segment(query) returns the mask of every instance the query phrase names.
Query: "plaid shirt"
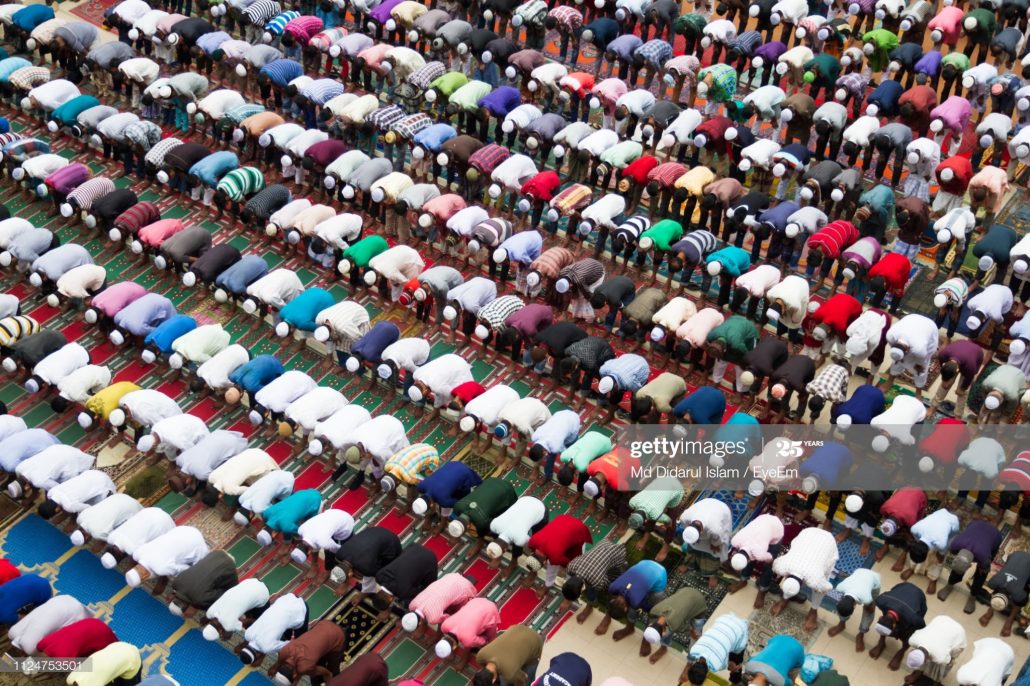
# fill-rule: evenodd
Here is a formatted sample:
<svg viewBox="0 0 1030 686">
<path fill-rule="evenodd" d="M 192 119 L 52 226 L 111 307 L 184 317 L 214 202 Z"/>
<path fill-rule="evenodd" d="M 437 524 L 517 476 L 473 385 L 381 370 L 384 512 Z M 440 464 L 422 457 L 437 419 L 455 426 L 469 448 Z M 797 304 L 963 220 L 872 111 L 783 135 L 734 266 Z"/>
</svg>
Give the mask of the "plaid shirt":
<svg viewBox="0 0 1030 686">
<path fill-rule="evenodd" d="M 650 171 L 647 176 L 647 180 L 657 182 L 660 187 L 668 188 L 673 186 L 676 180 L 686 174 L 688 170 L 685 165 L 675 162 L 667 162 L 659 165 Z"/>
<path fill-rule="evenodd" d="M 603 540 L 592 547 L 585 553 L 572 560 L 567 568 L 568 575 L 580 577 L 588 587 L 595 589 L 606 589 L 626 568 L 628 563 L 625 545 Z"/>
<path fill-rule="evenodd" d="M 822 397 L 826 401 L 830 403 L 843 403 L 847 398 L 847 390 L 850 375 L 844 367 L 836 364 L 830 364 L 823 368 L 813 380 L 807 384 L 806 391 L 811 395 Z"/>
<path fill-rule="evenodd" d="M 416 484 L 437 469 L 440 463 L 439 454 L 436 448 L 426 443 L 418 443 L 403 448 L 388 459 L 384 466 L 384 471 L 402 483 L 409 484 Z"/>
<path fill-rule="evenodd" d="M 229 109 L 223 115 L 222 120 L 226 120 L 234 125 L 238 125 L 244 120 L 249 117 L 267 111 L 263 105 L 250 103 L 245 103 Z"/>
<path fill-rule="evenodd" d="M 162 132 L 159 126 L 150 121 L 141 120 L 127 126 L 124 130 L 124 138 L 133 144 L 139 146 L 144 150 L 148 150 L 161 140 Z"/>
<path fill-rule="evenodd" d="M 528 0 L 516 8 L 513 13 L 513 16 L 521 16 L 525 25 L 542 23 L 543 19 L 547 14 L 547 3 L 543 0 Z"/>
<path fill-rule="evenodd" d="M 151 147 L 145 156 L 145 162 L 155 167 L 163 167 L 165 155 L 174 148 L 182 144 L 180 139 L 172 137 L 160 141 Z"/>
<path fill-rule="evenodd" d="M 366 122 L 372 125 L 378 130 L 382 132 L 388 131 L 392 129 L 406 118 L 407 114 L 403 108 L 395 104 L 391 104 L 379 108 L 366 117 Z"/>
<path fill-rule="evenodd" d="M 398 136 L 405 139 L 412 140 L 420 132 L 432 125 L 433 121 L 426 113 L 417 113 L 406 117 L 395 124 L 392 129 Z"/>
<path fill-rule="evenodd" d="M 484 146 L 471 155 L 468 161 L 469 165 L 477 169 L 484 174 L 491 174 L 495 168 L 510 157 L 510 150 L 503 146 L 495 144 L 489 144 Z"/>
<path fill-rule="evenodd" d="M 649 483 L 646 487 L 631 498 L 629 504 L 631 510 L 643 513 L 648 520 L 664 522 L 670 522 L 666 509 L 678 507 L 684 498 L 684 489 L 675 479 L 667 478 L 660 478 Z"/>
<path fill-rule="evenodd" d="M 734 68 L 725 64 L 716 64 L 698 71 L 698 80 L 702 81 L 710 74 L 714 77 L 709 92 L 709 101 L 729 101 L 735 93 L 737 86 L 737 74 Z"/>
<path fill-rule="evenodd" d="M 525 304 L 518 296 L 512 295 L 506 295 L 495 299 L 482 307 L 477 314 L 478 319 L 486 323 L 492 330 L 497 331 L 501 330 L 510 316 L 523 308 Z"/>
<path fill-rule="evenodd" d="M 592 189 L 586 185 L 580 184 L 574 184 L 557 193 L 550 202 L 550 207 L 557 210 L 561 215 L 570 215 L 575 211 L 584 207 L 589 203 L 592 197 Z"/>
<path fill-rule="evenodd" d="M 571 6 L 564 5 L 553 8 L 547 15 L 553 17 L 561 28 L 570 33 L 577 31 L 583 26 L 583 14 L 578 10 Z"/>
<path fill-rule="evenodd" d="M 666 41 L 658 39 L 652 39 L 643 44 L 634 51 L 634 54 L 641 57 L 654 67 L 659 68 L 668 60 L 673 56 L 673 47 Z"/>
<path fill-rule="evenodd" d="M 8 80 L 14 86 L 19 89 L 28 91 L 37 86 L 50 81 L 51 75 L 48 69 L 41 67 L 24 67 L 11 74 Z"/>
<path fill-rule="evenodd" d="M 869 82 L 868 76 L 855 72 L 841 75 L 836 82 L 837 88 L 844 88 L 852 97 L 862 97 Z"/>
<path fill-rule="evenodd" d="M 416 88 L 423 91 L 430 88 L 430 84 L 447 73 L 446 67 L 442 62 L 436 61 L 432 61 L 427 63 L 423 66 L 412 73 L 407 77 L 407 82 Z"/>
</svg>

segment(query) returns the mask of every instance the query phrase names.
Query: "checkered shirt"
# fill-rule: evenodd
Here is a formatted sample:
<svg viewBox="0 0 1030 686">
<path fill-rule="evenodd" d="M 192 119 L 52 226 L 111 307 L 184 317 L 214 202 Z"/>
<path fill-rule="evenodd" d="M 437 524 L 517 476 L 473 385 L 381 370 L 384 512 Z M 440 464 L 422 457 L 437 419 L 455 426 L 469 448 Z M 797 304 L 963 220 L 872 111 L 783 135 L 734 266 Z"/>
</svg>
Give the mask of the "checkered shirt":
<svg viewBox="0 0 1030 686">
<path fill-rule="evenodd" d="M 840 365 L 830 364 L 820 371 L 818 375 L 806 385 L 806 390 L 810 395 L 819 396 L 829 403 L 840 403 L 846 401 L 849 376 L 848 371 Z"/>
<path fill-rule="evenodd" d="M 420 132 L 432 125 L 433 121 L 426 113 L 417 113 L 406 117 L 395 124 L 392 129 L 398 136 L 405 139 L 412 140 Z"/>
<path fill-rule="evenodd" d="M 483 306 L 478 313 L 478 319 L 486 323 L 492 330 L 497 331 L 501 330 L 510 316 L 523 308 L 525 304 L 518 296 L 512 295 L 507 295 L 499 297 Z"/>
<path fill-rule="evenodd" d="M 548 12 L 548 16 L 555 18 L 559 25 L 567 32 L 574 32 L 579 30 L 583 25 L 583 14 L 578 10 L 571 6 L 563 5 L 554 8 Z"/>
<path fill-rule="evenodd" d="M 606 540 L 600 542 L 592 547 L 585 553 L 572 560 L 567 568 L 568 574 L 577 576 L 583 580 L 588 587 L 595 589 L 605 589 L 625 570 L 628 565 L 625 546 Z"/>
<path fill-rule="evenodd" d="M 442 62 L 434 61 L 426 64 L 409 75 L 406 82 L 420 90 L 427 90 L 432 82 L 447 73 L 446 67 Z"/>
<path fill-rule="evenodd" d="M 491 174 L 496 167 L 509 158 L 511 154 L 509 149 L 503 146 L 495 144 L 489 144 L 484 146 L 471 155 L 468 161 L 469 165 L 477 169 L 484 174 Z"/>
<path fill-rule="evenodd" d="M 366 117 L 366 122 L 372 125 L 378 130 L 382 132 L 388 131 L 392 129 L 406 118 L 407 114 L 403 108 L 395 104 L 391 104 L 379 108 Z"/>
</svg>

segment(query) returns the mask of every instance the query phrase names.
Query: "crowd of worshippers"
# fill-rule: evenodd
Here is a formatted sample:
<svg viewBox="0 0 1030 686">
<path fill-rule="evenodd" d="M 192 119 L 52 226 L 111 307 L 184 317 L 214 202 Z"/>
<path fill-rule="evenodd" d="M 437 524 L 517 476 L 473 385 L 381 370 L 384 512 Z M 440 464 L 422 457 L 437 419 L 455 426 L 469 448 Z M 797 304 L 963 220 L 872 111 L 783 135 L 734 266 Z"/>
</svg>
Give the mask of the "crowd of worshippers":
<svg viewBox="0 0 1030 686">
<path fill-rule="evenodd" d="M 962 623 L 927 610 L 927 594 L 943 599 L 973 569 L 965 612 L 1001 613 L 1003 637 L 1024 624 L 1030 554 L 1018 550 L 999 560 L 1003 514 L 1018 504 L 1017 527 L 1029 513 L 1030 459 L 989 439 L 921 441 L 917 468 L 940 477 L 965 470 L 1008 488 L 942 498 L 933 512 L 923 489 L 850 493 L 830 490 L 853 461 L 846 446 L 830 444 L 810 457 L 804 514 L 829 495 L 828 524 L 843 503 L 846 527 L 868 550 L 878 529 L 906 581 L 882 592 L 875 570 L 834 578 L 838 542 L 830 531 L 767 512 L 735 531 L 729 507 L 713 497 L 690 501 L 681 483 L 659 479 L 632 493 L 622 482 L 625 456 L 599 431 L 582 431 L 579 410 L 587 397 L 636 422 L 723 423 L 750 432 L 760 419 L 726 407 L 762 392 L 764 421 L 809 419 L 884 427 L 878 446 L 913 442 L 896 428 L 948 413 L 942 424 L 1011 422 L 1026 405 L 1028 240 L 995 220 L 1030 151 L 1022 73 L 1022 18 L 1015 2 L 997 8 L 858 3 L 810 16 L 806 2 L 733 3 L 684 14 L 676 2 L 426 6 L 410 1 L 287 9 L 272 1 L 156 8 L 129 0 L 107 11 L 119 41 L 98 42 L 96 26 L 60 19 L 45 5 L 0 5 L 4 36 L 18 55 L 0 60 L 0 90 L 17 121 L 47 134 L 2 133 L 3 173 L 88 232 L 244 312 L 272 317 L 275 336 L 323 344 L 338 364 L 454 418 L 477 442 L 497 440 L 513 463 L 527 455 L 545 478 L 572 487 L 620 524 L 659 536 L 659 553 L 627 568 L 624 544 L 597 541 L 577 517 L 550 516 L 544 502 L 408 440 L 397 417 L 371 414 L 272 356 L 253 356 L 218 324 L 200 325 L 168 299 L 130 281 L 112 282 L 86 249 L 16 216 L 0 223 L 0 267 L 23 273 L 52 306 L 70 306 L 117 345 L 137 345 L 145 362 L 181 370 L 192 390 L 246 405 L 251 420 L 352 479 L 406 498 L 427 529 L 473 537 L 491 559 L 544 572 L 530 578 L 542 595 L 557 584 L 582 621 L 606 595 L 600 633 L 619 620 L 618 641 L 646 623 L 640 651 L 661 660 L 676 634 L 698 634 L 707 610 L 699 590 L 684 588 L 660 598 L 669 580 L 661 563 L 674 543 L 703 571 L 722 569 L 781 595 L 772 612 L 807 594 L 809 630 L 827 593 L 838 580 L 840 633 L 859 602 L 858 647 L 873 626 L 879 635 L 872 656 L 900 642 L 890 667 L 906 666 L 924 684 L 939 683 L 955 661 L 959 683 L 994 686 L 1013 673 L 1014 650 L 1003 639 L 981 639 L 968 654 Z M 465 660 L 477 648 L 477 685 L 533 681 L 543 639 L 525 626 L 497 633 L 498 609 L 463 578 L 439 574 L 433 553 L 376 526 L 359 529 L 311 488 L 293 493 L 293 475 L 233 431 L 211 431 L 161 392 L 118 381 L 80 345 L 20 312 L 17 299 L 4 298 L 0 333 L 4 370 L 88 427 L 128 432 L 155 461 L 168 460 L 172 487 L 228 513 L 266 545 L 287 546 L 294 561 L 331 580 L 352 577 L 381 613 L 402 612 L 404 629 L 425 635 L 441 659 Z M 205 610 L 205 638 L 244 637 L 237 647 L 248 664 L 278 653 L 270 669 L 293 677 L 339 671 L 340 633 L 309 620 L 302 599 L 236 580 L 233 561 L 208 548 L 199 532 L 124 501 L 88 455 L 12 417 L 0 451 L 10 493 L 71 528 L 73 543 L 103 542 L 105 566 L 123 566 L 130 586 L 150 580 L 184 613 Z M 132 179 L 213 208 L 261 247 L 293 250 L 356 288 L 367 287 L 474 346 L 432 358 L 427 338 L 402 338 L 395 322 L 371 322 L 367 310 L 228 244 L 213 245 L 208 229 L 162 216 L 156 205 L 56 153 L 62 144 L 116 161 Z M 700 685 L 709 671 L 780 686 L 806 664 L 803 644 L 785 635 L 747 656 L 747 621 L 723 613 L 691 645 L 683 679 Z M 478 349 L 568 385 L 572 410 L 555 411 L 501 383 L 486 389 L 473 379 L 469 359 Z M 934 289 L 932 317 L 899 311 L 917 257 L 946 279 Z M 589 664 L 563 653 L 547 669 L 574 686 L 590 684 Z M 366 656 L 345 684 L 385 682 L 385 666 Z M 10 596 L 14 614 L 44 601 L 39 588 Z M 977 379 L 984 393 L 975 414 L 966 413 L 966 396 Z M 916 388 L 888 403 L 884 392 L 897 381 Z M 994 509 L 962 527 L 956 511 Z M 558 56 L 543 51 L 550 30 L 560 33 Z M 828 669 L 819 686 L 847 679 Z M 852 373 L 870 381 L 850 391 Z M 909 578 L 926 574 L 926 592 Z"/>
</svg>

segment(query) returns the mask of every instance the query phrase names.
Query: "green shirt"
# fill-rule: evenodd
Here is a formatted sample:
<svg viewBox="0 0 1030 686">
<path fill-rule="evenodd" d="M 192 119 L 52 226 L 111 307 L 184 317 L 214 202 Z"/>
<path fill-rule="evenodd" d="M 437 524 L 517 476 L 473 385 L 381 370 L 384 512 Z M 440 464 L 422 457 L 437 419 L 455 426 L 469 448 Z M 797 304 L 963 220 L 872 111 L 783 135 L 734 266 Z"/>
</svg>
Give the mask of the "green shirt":
<svg viewBox="0 0 1030 686">
<path fill-rule="evenodd" d="M 466 112 L 478 110 L 479 101 L 492 91 L 492 86 L 485 82 L 473 80 L 468 82 L 453 92 L 449 98 L 449 103 L 456 105 Z"/>
<path fill-rule="evenodd" d="M 684 231 L 682 226 L 679 222 L 669 219 L 665 219 L 656 223 L 649 229 L 641 233 L 640 238 L 648 237 L 653 240 L 657 249 L 662 251 L 666 251 L 670 250 L 672 244 L 678 241 L 682 238 Z"/>
<path fill-rule="evenodd" d="M 633 141 L 623 141 L 601 153 L 600 158 L 601 162 L 605 163 L 616 169 L 623 169 L 630 163 L 639 158 L 643 153 L 643 147 L 640 143 Z"/>
<path fill-rule="evenodd" d="M 983 8 L 977 8 L 966 13 L 966 18 L 972 17 L 976 20 L 977 24 L 976 28 L 972 31 L 966 31 L 966 34 L 975 35 L 975 38 L 982 41 L 986 38 L 990 38 L 994 34 L 996 25 L 996 19 L 993 11 Z"/>
<path fill-rule="evenodd" d="M 865 33 L 862 38 L 863 42 L 868 43 L 872 43 L 877 48 L 872 55 L 868 56 L 868 61 L 870 66 L 874 72 L 882 71 L 889 61 L 889 57 L 888 53 L 896 48 L 899 44 L 899 40 L 897 34 L 882 28 Z"/>
<path fill-rule="evenodd" d="M 677 632 L 684 628 L 687 623 L 700 616 L 707 611 L 707 605 L 705 597 L 699 590 L 691 587 L 683 587 L 670 596 L 662 600 L 653 606 L 650 612 L 651 618 L 665 617 L 667 631 Z"/>
<path fill-rule="evenodd" d="M 430 88 L 437 91 L 446 98 L 463 86 L 468 82 L 468 78 L 462 73 L 453 71 L 444 74 L 430 83 Z"/>
<path fill-rule="evenodd" d="M 465 515 L 476 530 L 477 536 L 490 531 L 490 524 L 495 518 L 514 504 L 518 497 L 512 485 L 504 479 L 496 478 L 487 478 L 468 495 L 457 502 L 453 510 L 455 515 Z"/>
<path fill-rule="evenodd" d="M 831 54 L 821 53 L 816 55 L 813 59 L 804 64 L 805 71 L 816 71 L 816 82 L 824 82 L 835 83 L 840 74 L 841 66 L 839 60 Z"/>
<path fill-rule="evenodd" d="M 953 51 L 944 56 L 941 61 L 941 65 L 953 65 L 958 71 L 963 72 L 970 68 L 971 63 L 970 58 L 961 52 L 957 51 Z"/>
<path fill-rule="evenodd" d="M 720 339 L 726 342 L 726 356 L 728 361 L 734 361 L 730 358 L 743 356 L 756 346 L 758 338 L 758 329 L 751 321 L 740 315 L 733 315 L 710 332 L 707 339 L 709 343 Z"/>
<path fill-rule="evenodd" d="M 812 682 L 810 686 L 851 686 L 847 676 L 840 674 L 835 670 L 831 669 L 827 669 L 819 673 Z"/>
<path fill-rule="evenodd" d="M 372 235 L 364 238 L 353 244 L 344 251 L 342 257 L 351 261 L 357 266 L 362 268 L 366 267 L 372 258 L 388 249 L 388 243 L 384 237 L 377 235 Z"/>
<path fill-rule="evenodd" d="M 633 300 L 623 308 L 623 317 L 634 320 L 641 324 L 650 324 L 655 313 L 667 302 L 668 298 L 662 288 L 644 288 L 637 293 Z"/>
<path fill-rule="evenodd" d="M 613 447 L 611 440 L 607 435 L 596 431 L 589 431 L 580 437 L 560 454 L 559 459 L 562 464 L 572 462 L 574 468 L 580 473 L 585 472 L 589 464 L 595 459 L 611 451 Z"/>
</svg>

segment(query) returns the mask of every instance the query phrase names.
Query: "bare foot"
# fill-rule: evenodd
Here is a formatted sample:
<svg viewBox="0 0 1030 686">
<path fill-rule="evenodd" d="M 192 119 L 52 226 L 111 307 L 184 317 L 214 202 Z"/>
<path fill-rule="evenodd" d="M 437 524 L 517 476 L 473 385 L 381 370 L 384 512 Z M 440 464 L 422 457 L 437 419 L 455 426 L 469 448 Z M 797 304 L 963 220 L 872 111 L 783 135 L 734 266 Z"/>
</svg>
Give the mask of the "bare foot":
<svg viewBox="0 0 1030 686">
<path fill-rule="evenodd" d="M 881 562 L 886 555 L 888 551 L 888 546 L 884 545 L 876 552 L 875 557 L 876 562 Z"/>
<path fill-rule="evenodd" d="M 729 586 L 727 590 L 728 594 L 733 594 L 739 591 L 744 588 L 747 584 L 747 580 L 740 579 Z"/>
<path fill-rule="evenodd" d="M 586 619 L 590 616 L 593 610 L 593 606 L 586 604 L 576 616 L 577 623 L 581 624 L 585 623 Z"/>
<path fill-rule="evenodd" d="M 909 569 L 905 569 L 901 574 L 901 579 L 906 581 L 913 575 L 914 571 L 915 570 Z"/>
<path fill-rule="evenodd" d="M 842 622 L 828 629 L 827 633 L 830 637 L 834 637 L 841 633 L 845 629 L 845 624 Z"/>
<path fill-rule="evenodd" d="M 859 633 L 856 637 L 855 644 L 856 648 L 856 652 L 860 653 L 865 651 L 864 634 Z"/>
<path fill-rule="evenodd" d="M 845 529 L 836 535 L 835 539 L 838 544 L 840 544 L 847 540 L 851 533 L 849 529 Z"/>
<path fill-rule="evenodd" d="M 594 632 L 597 635 L 605 635 L 610 625 L 611 620 L 609 616 L 605 616 L 595 629 Z"/>
<path fill-rule="evenodd" d="M 809 633 L 810 633 L 816 629 L 818 622 L 818 613 L 816 609 L 812 607 L 809 611 L 804 624 L 804 630 Z"/>
<path fill-rule="evenodd" d="M 870 551 L 871 545 L 871 541 L 867 538 L 863 538 L 862 542 L 860 545 L 859 552 L 860 556 L 864 557 L 868 555 Z"/>
<path fill-rule="evenodd" d="M 667 652 L 667 648 L 664 646 L 660 646 L 657 651 L 656 651 L 650 656 L 649 661 L 650 664 L 656 664 Z"/>
<path fill-rule="evenodd" d="M 904 650 L 899 650 L 891 660 L 888 664 L 888 669 L 892 671 L 898 671 L 901 665 L 901 660 Z"/>
<path fill-rule="evenodd" d="M 771 616 L 775 617 L 782 613 L 786 606 L 789 601 L 785 599 L 779 601 L 773 605 L 770 611 Z"/>
<path fill-rule="evenodd" d="M 932 580 L 928 583 L 926 594 L 929 595 L 933 595 L 936 593 L 937 585 L 937 580 Z"/>
<path fill-rule="evenodd" d="M 870 650 L 869 654 L 871 658 L 875 660 L 879 658 L 883 651 L 885 646 L 884 642 L 881 641 L 875 646 Z"/>
<path fill-rule="evenodd" d="M 993 611 L 989 609 L 986 613 L 979 618 L 979 623 L 981 627 L 987 627 L 993 615 Z"/>
<path fill-rule="evenodd" d="M 612 636 L 613 640 L 617 642 L 622 640 L 633 634 L 635 631 L 635 627 L 631 624 L 630 624 L 614 632 Z"/>
</svg>

